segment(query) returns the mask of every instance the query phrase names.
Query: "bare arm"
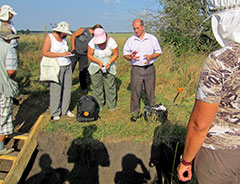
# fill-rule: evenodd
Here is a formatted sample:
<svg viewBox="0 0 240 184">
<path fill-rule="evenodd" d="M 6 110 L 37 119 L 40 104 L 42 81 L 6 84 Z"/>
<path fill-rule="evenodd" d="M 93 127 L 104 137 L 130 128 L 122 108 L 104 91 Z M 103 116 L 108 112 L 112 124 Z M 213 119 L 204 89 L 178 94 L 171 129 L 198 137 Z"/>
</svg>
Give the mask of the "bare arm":
<svg viewBox="0 0 240 184">
<path fill-rule="evenodd" d="M 51 42 L 50 37 L 51 36 L 47 35 L 44 41 L 42 49 L 42 55 L 48 57 L 52 58 L 57 57 L 62 57 L 68 55 L 72 54 L 71 53 L 67 51 L 62 53 L 58 53 L 52 52 L 50 50 L 51 46 Z"/>
<path fill-rule="evenodd" d="M 193 110 L 188 123 L 187 131 L 186 135 L 185 146 L 183 155 L 183 159 L 188 162 L 191 162 L 194 158 L 201 147 L 205 139 L 210 127 L 212 122 L 214 119 L 216 115 L 217 110 L 219 106 L 219 103 L 210 104 L 197 100 L 196 99 L 195 104 Z M 192 166 L 186 166 L 181 163 L 180 163 L 177 170 L 178 170 L 178 176 L 179 180 L 184 181 L 190 180 L 192 176 Z M 188 172 L 188 176 L 184 178 L 183 174 L 184 172 Z"/>
<path fill-rule="evenodd" d="M 151 60 L 156 58 L 160 56 L 162 54 L 158 53 L 154 53 L 150 55 L 145 55 L 143 56 L 147 58 L 147 61 L 144 63 L 146 64 Z"/>
<path fill-rule="evenodd" d="M 75 50 L 75 41 L 76 37 L 77 37 L 83 33 L 84 32 L 84 28 L 81 28 L 79 29 L 72 34 L 71 43 L 72 41 L 72 50 Z"/>
<path fill-rule="evenodd" d="M 88 51 L 87 55 L 89 59 L 90 60 L 96 63 L 100 66 L 100 69 L 102 69 L 103 65 L 104 64 L 93 56 L 94 52 L 94 48 L 93 50 L 92 48 L 88 46 Z"/>
<path fill-rule="evenodd" d="M 15 79 L 16 75 L 16 70 L 7 70 L 8 76 L 13 79 Z"/>
<path fill-rule="evenodd" d="M 109 62 L 108 64 L 107 62 L 106 69 L 108 69 L 113 62 L 118 58 L 119 54 L 118 47 L 112 50 L 112 52 L 113 54 Z"/>
</svg>

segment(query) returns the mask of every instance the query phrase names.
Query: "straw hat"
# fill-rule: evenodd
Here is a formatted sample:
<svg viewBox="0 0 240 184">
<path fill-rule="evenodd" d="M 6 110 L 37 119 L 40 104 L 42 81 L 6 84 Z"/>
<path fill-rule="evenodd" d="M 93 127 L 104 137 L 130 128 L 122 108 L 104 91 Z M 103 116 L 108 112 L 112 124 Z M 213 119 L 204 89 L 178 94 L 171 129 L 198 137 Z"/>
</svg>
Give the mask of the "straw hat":
<svg viewBox="0 0 240 184">
<path fill-rule="evenodd" d="M 208 6 L 211 14 L 211 18 L 212 28 L 214 35 L 219 44 L 223 47 L 228 44 L 228 43 L 233 41 L 234 42 L 240 43 L 240 0 L 227 0 L 229 1 L 223 0 L 209 0 L 208 2 Z"/>
<path fill-rule="evenodd" d="M 3 5 L 0 10 L 0 20 L 7 21 L 8 21 L 9 17 L 9 12 L 14 15 L 18 15 L 17 14 L 14 10 L 13 12 L 13 8 L 11 6 L 7 5 Z"/>
<path fill-rule="evenodd" d="M 0 38 L 1 38 L 5 40 L 10 40 L 19 38 L 19 36 L 15 34 L 12 33 L 12 30 L 11 25 L 8 24 L 4 22 L 3 21 L 0 25 Z"/>
<path fill-rule="evenodd" d="M 105 29 L 100 28 L 96 28 L 94 31 L 94 36 L 93 40 L 94 44 L 101 44 L 105 42 L 106 40 L 106 34 L 104 30 Z"/>
<path fill-rule="evenodd" d="M 66 33 L 70 35 L 72 35 L 71 31 L 70 33 L 70 28 L 68 23 L 63 21 L 63 22 L 58 23 L 57 27 L 52 29 L 54 31 Z"/>
</svg>

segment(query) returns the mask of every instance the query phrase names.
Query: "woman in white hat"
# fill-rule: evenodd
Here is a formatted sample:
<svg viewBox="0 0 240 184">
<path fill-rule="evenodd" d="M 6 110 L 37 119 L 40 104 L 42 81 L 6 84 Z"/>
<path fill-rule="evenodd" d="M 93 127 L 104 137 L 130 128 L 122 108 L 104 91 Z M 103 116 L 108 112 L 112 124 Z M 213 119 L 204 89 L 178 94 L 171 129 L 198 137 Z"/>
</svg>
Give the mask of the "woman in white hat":
<svg viewBox="0 0 240 184">
<path fill-rule="evenodd" d="M 184 152 L 181 159 L 181 162 L 178 167 L 178 176 L 179 180 L 184 181 L 190 180 L 192 176 L 192 169 L 193 169 L 197 179 L 198 184 L 240 184 L 240 81 L 240 5 L 240 0 L 209 0 L 209 9 L 211 13 L 212 28 L 215 38 L 222 47 L 209 55 L 202 69 L 200 76 L 196 94 L 195 104 L 188 123 Z"/>
<path fill-rule="evenodd" d="M 49 57 L 52 58 L 57 58 L 59 66 L 60 66 L 59 79 L 59 83 L 54 82 L 50 82 L 50 114 L 52 115 L 52 119 L 55 120 L 59 120 L 61 115 L 66 115 L 70 117 L 74 117 L 74 114 L 69 111 L 69 107 L 71 99 L 72 78 L 72 74 L 71 61 L 68 56 L 72 53 L 68 51 L 68 47 L 66 39 L 67 34 L 68 35 L 73 35 L 70 31 L 69 24 L 66 22 L 61 22 L 56 26 L 58 27 L 53 28 L 53 33 L 47 35 L 45 39 L 43 44 L 42 51 L 43 56 Z"/>
<path fill-rule="evenodd" d="M 106 103 L 110 110 L 114 110 L 116 106 L 116 98 L 117 100 L 116 91 L 115 79 L 116 71 L 116 67 L 115 62 L 119 55 L 118 49 L 118 45 L 112 37 L 108 37 L 103 28 L 96 28 L 94 31 L 94 36 L 88 44 L 88 57 L 91 61 L 88 69 L 90 76 L 93 88 L 93 95 L 97 100 L 101 109 L 105 103 L 105 97 L 106 99 Z"/>
<path fill-rule="evenodd" d="M 4 22 L 11 25 L 12 29 L 12 32 L 15 34 L 17 34 L 17 31 L 13 24 L 12 19 L 15 16 L 13 15 L 17 15 L 17 14 L 13 9 L 11 6 L 7 5 L 3 5 L 0 10 L 0 23 L 3 22 Z M 12 39 L 10 44 L 14 46 L 15 48 L 18 44 L 18 43 L 16 39 Z"/>
</svg>

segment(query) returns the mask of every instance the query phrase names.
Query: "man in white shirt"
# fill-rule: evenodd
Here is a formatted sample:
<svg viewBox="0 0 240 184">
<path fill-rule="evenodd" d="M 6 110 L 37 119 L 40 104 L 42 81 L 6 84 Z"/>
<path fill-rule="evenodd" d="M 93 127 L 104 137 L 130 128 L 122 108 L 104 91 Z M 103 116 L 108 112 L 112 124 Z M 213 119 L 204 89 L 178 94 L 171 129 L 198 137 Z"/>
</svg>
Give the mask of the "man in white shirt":
<svg viewBox="0 0 240 184">
<path fill-rule="evenodd" d="M 123 54 L 124 58 L 131 62 L 132 67 L 131 70 L 131 120 L 132 122 L 136 122 L 137 118 L 139 118 L 140 107 L 140 103 L 142 88 L 142 84 L 144 84 L 146 94 L 148 102 L 148 105 L 152 106 L 155 105 L 155 68 L 153 64 L 156 60 L 156 58 L 160 56 L 162 52 L 161 48 L 158 41 L 156 37 L 150 34 L 145 32 L 144 27 L 144 22 L 140 19 L 135 19 L 132 24 L 134 29 L 135 35 L 131 36 L 126 42 L 123 49 Z"/>
</svg>

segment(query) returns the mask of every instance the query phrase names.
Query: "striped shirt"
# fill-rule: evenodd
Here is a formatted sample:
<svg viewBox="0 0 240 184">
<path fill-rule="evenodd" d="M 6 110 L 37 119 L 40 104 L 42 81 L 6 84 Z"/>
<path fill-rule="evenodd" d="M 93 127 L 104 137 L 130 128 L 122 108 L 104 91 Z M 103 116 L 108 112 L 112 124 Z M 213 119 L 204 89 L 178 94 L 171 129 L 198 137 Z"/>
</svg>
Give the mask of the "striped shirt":
<svg viewBox="0 0 240 184">
<path fill-rule="evenodd" d="M 6 69 L 9 70 L 17 70 L 17 57 L 16 50 L 14 47 L 10 49 L 8 53 L 5 61 Z"/>
</svg>

